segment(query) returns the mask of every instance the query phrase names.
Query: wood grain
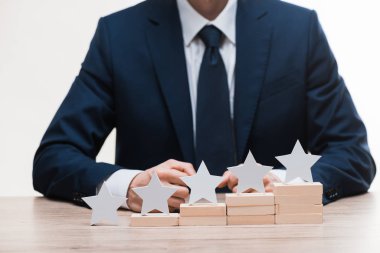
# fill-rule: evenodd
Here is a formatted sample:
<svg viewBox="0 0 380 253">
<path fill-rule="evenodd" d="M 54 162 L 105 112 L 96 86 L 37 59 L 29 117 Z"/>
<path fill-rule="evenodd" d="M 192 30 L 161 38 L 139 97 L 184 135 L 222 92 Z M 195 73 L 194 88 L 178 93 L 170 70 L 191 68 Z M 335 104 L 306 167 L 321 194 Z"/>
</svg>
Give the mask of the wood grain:
<svg viewBox="0 0 380 253">
<path fill-rule="evenodd" d="M 319 213 L 323 214 L 323 205 L 321 204 L 317 205 L 313 204 L 308 204 L 292 205 L 282 204 L 280 205 L 276 205 L 276 214 L 286 214 L 305 213 L 303 214 L 312 213 Z"/>
<path fill-rule="evenodd" d="M 297 195 L 295 196 L 304 195 L 320 195 L 320 197 L 323 193 L 323 187 L 321 183 L 317 182 L 313 182 L 309 183 L 310 182 L 306 182 L 304 183 L 290 184 L 278 183 L 274 183 L 273 192 L 275 196 L 280 195 Z"/>
<path fill-rule="evenodd" d="M 324 223 L 316 225 L 276 225 L 242 226 L 188 227 L 154 228 L 134 228 L 129 226 L 131 212 L 120 210 L 120 226 L 90 226 L 91 210 L 63 202 L 50 200 L 40 197 L 35 198 L 31 197 L 20 198 L 6 197 L 0 198 L 0 253 L 17 252 L 45 253 L 78 252 L 168 252 L 183 253 L 188 252 L 227 253 L 236 252 L 243 253 L 247 252 L 274 253 L 282 252 L 303 253 L 338 252 L 351 253 L 364 252 L 368 253 L 379 252 L 380 246 L 380 199 L 376 193 L 370 193 L 364 195 L 343 199 L 324 207 Z"/>
<path fill-rule="evenodd" d="M 255 215 L 247 216 L 249 215 L 244 215 L 242 216 L 228 216 L 227 219 L 227 224 L 230 225 L 258 225 L 275 224 L 275 215 Z"/>
<path fill-rule="evenodd" d="M 192 205 L 186 204 L 181 204 L 180 207 L 180 213 L 181 217 L 189 217 L 216 216 L 226 216 L 226 204 L 224 203 L 219 203 L 215 204 L 209 203 L 197 203 Z"/>
<path fill-rule="evenodd" d="M 274 205 L 274 197 L 273 193 L 227 193 L 229 194 L 225 194 L 225 200 L 227 207 L 232 206 L 247 206 L 268 205 Z"/>
<path fill-rule="evenodd" d="M 225 216 L 210 216 L 190 217 L 186 217 L 181 216 L 179 219 L 179 225 L 182 226 L 226 226 L 227 224 L 227 217 Z"/>
<path fill-rule="evenodd" d="M 322 195 L 299 196 L 285 195 L 276 195 L 275 198 L 275 204 L 285 204 L 289 205 L 300 204 L 322 204 Z"/>
<path fill-rule="evenodd" d="M 162 213 L 151 213 L 147 215 L 142 215 L 138 213 L 135 213 L 131 215 L 130 220 L 130 226 L 133 227 L 163 227 L 178 226 L 179 224 L 179 214 L 177 213 L 171 213 L 167 215 Z"/>
<path fill-rule="evenodd" d="M 296 214 L 276 214 L 275 217 L 275 223 L 278 224 L 319 224 L 323 223 L 323 214 L 319 213 L 305 214 L 300 213 Z"/>
<path fill-rule="evenodd" d="M 275 214 L 275 206 L 273 205 L 269 205 L 271 206 L 247 206 L 235 207 L 233 206 L 228 208 L 227 211 L 227 215 L 230 216 L 241 216 L 248 215 L 246 216 L 259 215 L 271 215 Z"/>
</svg>

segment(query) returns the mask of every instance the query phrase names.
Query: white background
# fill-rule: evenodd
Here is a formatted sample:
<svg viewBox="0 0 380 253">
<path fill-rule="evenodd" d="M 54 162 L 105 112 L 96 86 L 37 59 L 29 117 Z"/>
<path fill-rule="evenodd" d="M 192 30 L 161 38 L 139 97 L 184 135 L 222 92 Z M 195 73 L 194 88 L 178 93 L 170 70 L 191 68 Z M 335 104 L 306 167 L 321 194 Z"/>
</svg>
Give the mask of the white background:
<svg viewBox="0 0 380 253">
<path fill-rule="evenodd" d="M 139 0 L 68 0 L 55 1 L 47 0 L 0 0 L 0 196 L 36 195 L 32 187 L 32 164 L 34 153 L 44 132 L 78 72 L 96 27 L 98 18 L 139 2 Z M 380 20 L 378 0 L 348 0 L 342 1 L 320 0 L 292 0 L 291 2 L 317 10 L 321 21 L 340 66 L 340 72 L 345 78 L 348 87 L 351 92 L 359 112 L 368 128 L 370 146 L 376 161 L 380 161 L 380 101 L 379 93 L 380 53 Z M 107 141 L 97 160 L 114 162 L 114 132 Z M 376 179 L 371 189 L 379 188 L 380 182 Z"/>
</svg>

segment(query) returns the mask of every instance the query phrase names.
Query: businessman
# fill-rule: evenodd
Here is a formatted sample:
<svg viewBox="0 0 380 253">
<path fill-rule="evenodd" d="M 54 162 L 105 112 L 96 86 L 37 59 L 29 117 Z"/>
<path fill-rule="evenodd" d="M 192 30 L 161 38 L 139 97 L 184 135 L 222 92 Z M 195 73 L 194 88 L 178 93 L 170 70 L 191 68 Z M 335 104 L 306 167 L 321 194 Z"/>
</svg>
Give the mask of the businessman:
<svg viewBox="0 0 380 253">
<path fill-rule="evenodd" d="M 179 188 L 168 203 L 173 210 L 190 194 L 179 177 L 192 174 L 203 159 L 212 174 L 223 175 L 223 181 L 218 188 L 235 191 L 238 180 L 227 172 L 226 168 L 243 162 L 250 149 L 260 164 L 272 165 L 275 169 L 264 178 L 266 190 L 270 192 L 272 183 L 278 180 L 283 168 L 274 157 L 290 153 L 298 138 L 305 150 L 323 157 L 311 168 L 314 180 L 324 183 L 323 200 L 325 204 L 343 197 L 366 192 L 375 176 L 376 168 L 368 147 L 366 129 L 357 112 L 343 80 L 315 12 L 275 0 L 149 0 L 101 19 L 79 74 L 47 130 L 35 155 L 33 175 L 34 188 L 46 196 L 70 200 L 82 205 L 81 197 L 95 194 L 97 186 L 106 181 L 113 194 L 128 197 L 125 207 L 137 211 L 141 209 L 141 201 L 131 189 L 148 184 L 152 170 L 156 170 L 163 183 L 175 185 Z M 115 165 L 95 162 L 96 157 L 106 138 L 114 127 L 117 131 Z"/>
</svg>

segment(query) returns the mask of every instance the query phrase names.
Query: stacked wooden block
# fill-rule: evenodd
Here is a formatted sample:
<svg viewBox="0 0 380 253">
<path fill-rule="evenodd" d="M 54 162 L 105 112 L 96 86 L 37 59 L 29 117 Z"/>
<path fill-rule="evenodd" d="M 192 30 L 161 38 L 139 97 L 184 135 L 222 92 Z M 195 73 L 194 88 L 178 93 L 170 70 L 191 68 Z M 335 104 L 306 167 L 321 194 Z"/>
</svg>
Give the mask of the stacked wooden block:
<svg viewBox="0 0 380 253">
<path fill-rule="evenodd" d="M 318 224 L 323 223 L 323 208 L 322 201 L 323 187 L 321 183 L 307 183 L 291 184 L 275 183 L 273 193 L 231 193 L 225 195 L 225 203 L 212 204 L 212 203 L 181 204 L 180 209 L 180 214 L 172 213 L 168 215 L 159 213 L 149 213 L 148 215 L 132 214 L 130 225 L 134 227 L 158 227 L 181 226 L 213 226 L 236 225 L 252 225 L 275 224 Z"/>
<path fill-rule="evenodd" d="M 226 194 L 227 216 L 227 225 L 252 225 L 275 224 L 275 216 L 274 195 L 271 193 L 233 193 L 229 194 Z"/>
<path fill-rule="evenodd" d="M 139 213 L 135 213 L 131 215 L 130 224 L 131 227 L 165 227 L 178 226 L 179 224 L 179 214 L 177 213 L 164 214 L 162 213 L 150 213 L 146 215 L 143 215 Z"/>
<path fill-rule="evenodd" d="M 323 212 L 322 197 L 323 189 L 322 184 L 316 182 L 314 183 L 306 183 L 292 184 L 274 183 L 274 193 L 276 209 L 276 215 L 275 220 L 276 224 L 318 224 L 323 222 Z"/>
<path fill-rule="evenodd" d="M 227 225 L 226 218 L 226 203 L 219 203 L 215 204 L 209 203 L 198 203 L 194 204 L 180 204 L 180 212 L 179 225 L 182 226 L 223 226 Z"/>
</svg>

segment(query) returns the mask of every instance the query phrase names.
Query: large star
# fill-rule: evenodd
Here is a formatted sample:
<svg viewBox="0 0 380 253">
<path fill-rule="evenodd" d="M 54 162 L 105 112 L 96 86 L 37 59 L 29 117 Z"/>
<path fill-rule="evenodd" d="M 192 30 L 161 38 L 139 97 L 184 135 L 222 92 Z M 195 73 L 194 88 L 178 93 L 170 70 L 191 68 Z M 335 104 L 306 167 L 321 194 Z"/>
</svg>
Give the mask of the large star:
<svg viewBox="0 0 380 253">
<path fill-rule="evenodd" d="M 192 176 L 181 177 L 181 180 L 185 182 L 187 186 L 191 187 L 191 192 L 189 201 L 189 205 L 199 201 L 199 200 L 204 199 L 212 203 L 217 203 L 217 199 L 215 189 L 220 183 L 222 180 L 222 176 L 214 176 L 210 174 L 203 160 L 196 174 Z"/>
<path fill-rule="evenodd" d="M 83 197 L 82 200 L 90 206 L 92 210 L 91 225 L 96 224 L 104 220 L 112 223 L 113 224 L 117 224 L 118 220 L 117 213 L 117 209 L 126 201 L 126 197 L 113 197 L 109 191 L 105 182 L 103 184 L 97 196 Z"/>
<path fill-rule="evenodd" d="M 163 186 L 161 183 L 156 171 L 153 171 L 151 179 L 148 185 L 143 187 L 135 188 L 131 189 L 143 199 L 141 214 L 146 216 L 150 212 L 154 210 L 161 211 L 162 213 L 169 214 L 168 199 L 173 195 L 177 188 L 173 187 Z"/>
<path fill-rule="evenodd" d="M 278 160 L 285 166 L 286 170 L 286 181 L 287 183 L 300 177 L 303 181 L 313 182 L 313 179 L 311 171 L 312 166 L 321 158 L 321 156 L 309 154 L 305 153 L 298 139 L 293 149 L 292 153 L 288 155 L 278 156 L 275 158 Z"/>
<path fill-rule="evenodd" d="M 238 179 L 237 192 L 240 193 L 250 189 L 253 189 L 259 192 L 265 192 L 263 181 L 264 176 L 274 167 L 267 166 L 263 166 L 258 164 L 250 151 L 249 152 L 244 163 L 238 166 L 233 167 L 229 167 L 228 170 L 232 172 Z"/>
</svg>

